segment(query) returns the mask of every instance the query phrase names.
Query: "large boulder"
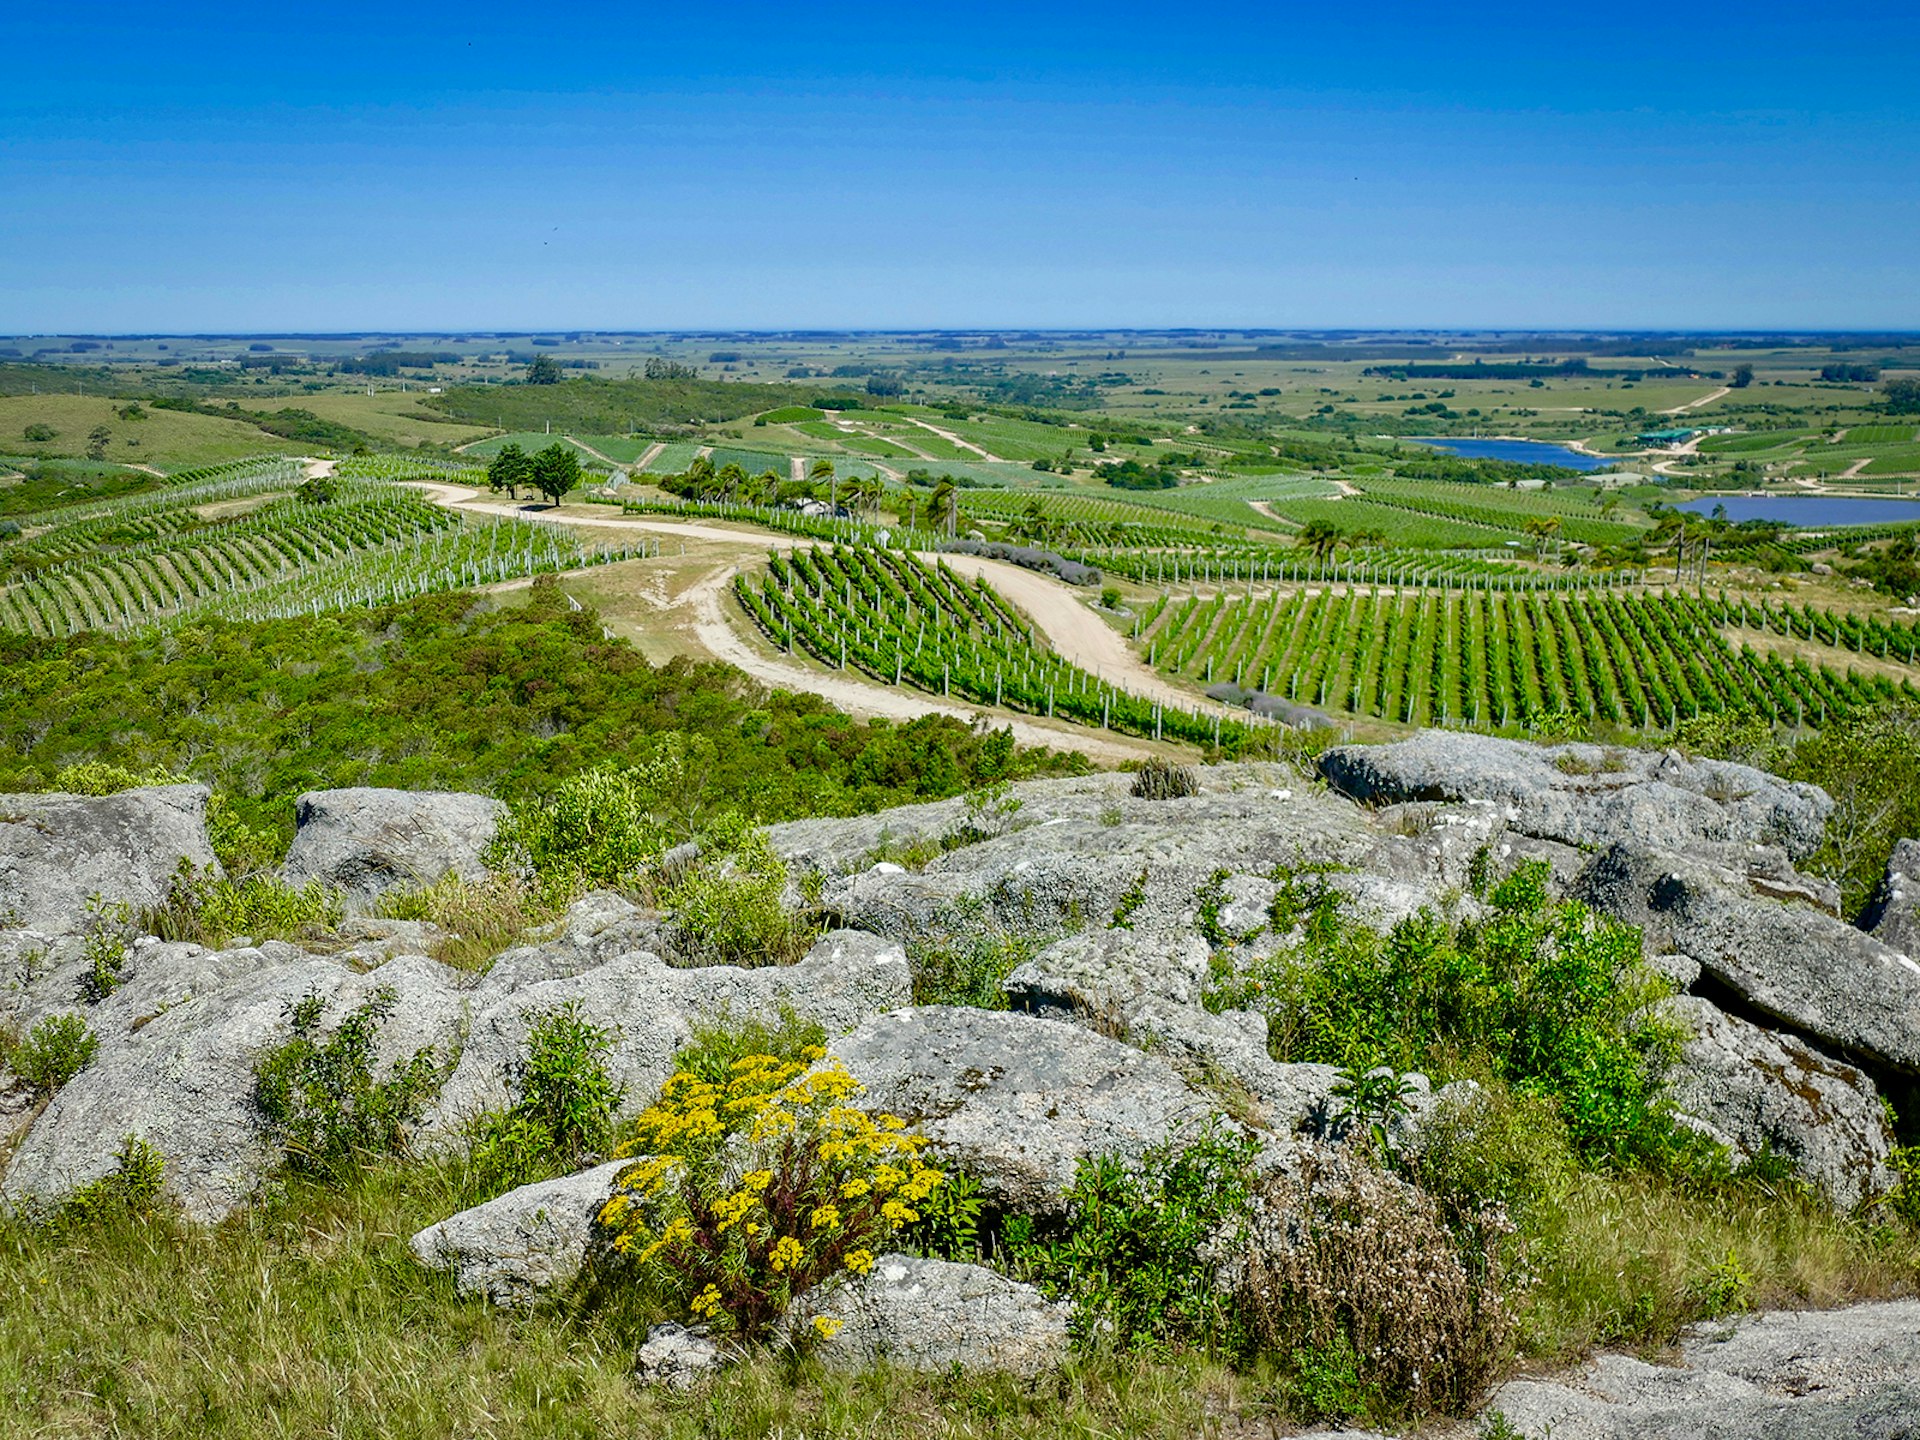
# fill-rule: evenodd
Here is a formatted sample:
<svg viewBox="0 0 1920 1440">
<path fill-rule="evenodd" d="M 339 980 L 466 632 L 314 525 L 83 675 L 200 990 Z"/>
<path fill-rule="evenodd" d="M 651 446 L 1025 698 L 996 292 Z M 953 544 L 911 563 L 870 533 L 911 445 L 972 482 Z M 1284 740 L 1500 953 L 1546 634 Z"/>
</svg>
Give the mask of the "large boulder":
<svg viewBox="0 0 1920 1440">
<path fill-rule="evenodd" d="M 1696 1326 L 1682 1339 L 1676 1363 L 1653 1364 L 1621 1354 L 1600 1355 L 1570 1375 L 1511 1381 L 1492 1396 L 1486 1412 L 1502 1414 L 1513 1433 L 1567 1440 L 1898 1440 L 1914 1436 L 1920 1396 L 1920 1302 L 1902 1300 L 1821 1312 L 1774 1312 Z"/>
<path fill-rule="evenodd" d="M 477 881 L 487 874 L 481 858 L 505 810 L 501 803 L 488 797 L 452 792 L 422 792 L 375 788 L 351 788 L 303 793 L 295 802 L 296 833 L 282 870 L 286 880 L 297 885 L 314 879 L 345 892 L 350 904 L 366 907 L 389 890 L 431 884 L 449 875 Z"/>
<path fill-rule="evenodd" d="M 1704 975 L 1738 996 L 1744 1008 L 1764 1014 L 1862 1064 L 1920 1074 L 1920 964 L 1819 909 L 1756 895 L 1742 878 L 1679 857 L 1616 844 L 1594 857 L 1576 886 L 1576 895 L 1597 909 L 1643 928 L 1649 952 L 1677 952 L 1692 957 Z"/>
<path fill-rule="evenodd" d="M 1669 1080 L 1669 1092 L 1685 1117 L 1744 1161 L 1765 1151 L 1788 1160 L 1836 1205 L 1845 1210 L 1888 1193 L 1898 1180 L 1889 1163 L 1893 1140 L 1873 1081 L 1858 1070 L 1826 1056 L 1793 1035 L 1773 1033 L 1726 1014 L 1702 998 L 1681 995 L 1668 1003 L 1670 1013 L 1690 1030 L 1690 1037 Z"/>
<path fill-rule="evenodd" d="M 460 1295 L 480 1295 L 501 1306 L 529 1306 L 547 1293 L 571 1284 L 583 1268 L 595 1216 L 612 1193 L 617 1174 L 633 1162 L 619 1159 L 572 1175 L 521 1187 L 419 1231 L 409 1244 L 422 1265 L 451 1273 Z"/>
<path fill-rule="evenodd" d="M 784 1320 L 784 1332 L 815 1351 L 828 1366 L 862 1371 L 883 1364 L 924 1372 L 998 1372 L 1031 1379 L 1056 1369 L 1068 1355 L 1070 1305 L 1046 1300 L 1038 1290 L 976 1265 L 885 1253 L 864 1276 L 844 1276 L 798 1296 Z M 839 1323 L 832 1336 L 823 1338 L 813 1324 L 816 1318 Z"/>
<path fill-rule="evenodd" d="M 836 932 L 823 937 L 796 966 L 749 969 L 727 966 L 676 969 L 649 951 L 623 952 L 587 968 L 548 977 L 535 949 L 498 966 L 464 999 L 471 1020 L 458 1064 L 425 1128 L 442 1141 L 456 1136 L 473 1118 L 512 1103 L 511 1066 L 525 1054 L 528 1032 L 541 1014 L 575 1004 L 584 1017 L 612 1033 L 606 1065 L 613 1080 L 624 1088 L 624 1113 L 633 1114 L 650 1103 L 672 1071 L 674 1055 L 691 1040 L 695 1024 L 726 1020 L 776 1022 L 785 1010 L 819 1023 L 832 1037 L 911 999 L 911 976 L 903 949 L 885 939 L 856 932 Z"/>
<path fill-rule="evenodd" d="M 6 1198 L 29 1206 L 51 1204 L 112 1172 L 124 1137 L 139 1136 L 161 1152 L 165 1193 L 192 1219 L 215 1223 L 247 1201 L 280 1158 L 254 1105 L 254 1065 L 265 1051 L 289 1037 L 288 1007 L 311 992 L 324 997 L 322 1027 L 328 1029 L 383 987 L 393 990 L 394 1013 L 378 1032 L 374 1069 L 379 1076 L 429 1046 L 446 1056 L 456 1047 L 463 976 L 422 957 L 402 957 L 364 974 L 338 960 L 279 948 L 233 958 L 241 969 L 237 977 L 122 1025 L 108 1019 L 97 1056 L 56 1094 L 17 1148 L 0 1189 Z M 216 977 L 230 967 L 227 960 L 202 958 L 201 976 Z M 121 1017 L 152 1002 L 115 996 Z"/>
<path fill-rule="evenodd" d="M 1920 840 L 1903 839 L 1895 846 L 1886 875 L 1861 919 L 1861 925 L 1884 944 L 1915 959 L 1920 959 Z"/>
<path fill-rule="evenodd" d="M 54 935 L 75 933 L 85 927 L 91 902 L 143 908 L 165 901 L 173 878 L 183 861 L 198 869 L 219 869 L 205 830 L 209 789 L 197 784 L 130 790 L 98 798 L 57 793 L 0 796 L 0 929 L 27 927 Z"/>
<path fill-rule="evenodd" d="M 1187 1083 L 1167 1060 L 1060 1021 L 1020 1014 L 949 1007 L 901 1009 L 871 1020 L 828 1048 L 864 1086 L 862 1106 L 906 1118 L 932 1140 L 931 1153 L 973 1174 L 992 1203 L 1020 1214 L 1058 1212 L 1081 1159 L 1109 1153 L 1136 1160 L 1150 1148 L 1200 1127 L 1217 1108 L 1210 1097 Z"/>
<path fill-rule="evenodd" d="M 1415 801 L 1493 800 L 1509 808 L 1508 823 L 1521 833 L 1581 848 L 1620 843 L 1693 852 L 1721 846 L 1778 845 L 1796 859 L 1812 853 L 1821 843 L 1832 800 L 1815 786 L 1784 781 L 1748 766 L 1681 755 L 1579 744 L 1548 747 L 1436 728 L 1391 745 L 1338 747 L 1321 756 L 1321 771 L 1336 790 L 1366 804 L 1391 804 Z"/>
</svg>

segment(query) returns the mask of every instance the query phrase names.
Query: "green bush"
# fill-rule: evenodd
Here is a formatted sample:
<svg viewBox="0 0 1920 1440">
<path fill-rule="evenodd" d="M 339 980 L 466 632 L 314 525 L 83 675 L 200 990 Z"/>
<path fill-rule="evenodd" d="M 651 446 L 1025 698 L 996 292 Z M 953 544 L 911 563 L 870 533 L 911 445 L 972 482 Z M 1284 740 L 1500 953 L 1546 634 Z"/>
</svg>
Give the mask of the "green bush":
<svg viewBox="0 0 1920 1440">
<path fill-rule="evenodd" d="M 91 1061 L 97 1050 L 98 1038 L 80 1015 L 70 1012 L 42 1018 L 4 1055 L 6 1065 L 33 1090 L 43 1095 L 51 1095 L 63 1086 Z"/>
<path fill-rule="evenodd" d="M 331 1037 L 320 1037 L 325 997 L 315 990 L 284 1006 L 292 1037 L 263 1054 L 254 1066 L 254 1103 L 293 1171 L 335 1181 L 372 1158 L 407 1153 L 409 1128 L 416 1123 L 444 1079 L 431 1046 L 396 1064 L 384 1080 L 373 1076 L 378 1031 L 394 1010 L 395 992 L 381 986 L 339 1023 Z"/>
<path fill-rule="evenodd" d="M 1199 794 L 1198 780 L 1192 769 L 1155 756 L 1141 764 L 1137 772 L 1130 792 L 1134 797 L 1158 801 L 1189 797 Z"/>
<path fill-rule="evenodd" d="M 271 874 L 252 874 L 241 880 L 215 877 L 211 872 L 198 872 L 184 859 L 170 882 L 168 899 L 142 916 L 143 928 L 166 941 L 188 941 L 217 948 L 239 935 L 257 942 L 266 939 L 296 940 L 317 938 L 334 930 L 344 918 L 344 897 L 316 878 L 296 887 Z"/>
<path fill-rule="evenodd" d="M 783 1005 L 772 1024 L 756 1018 L 737 1019 L 725 1010 L 711 1020 L 694 1022 L 690 1040 L 675 1054 L 675 1071 L 689 1073 L 711 1086 L 724 1086 L 735 1073 L 736 1063 L 753 1056 L 770 1056 L 786 1065 L 809 1061 L 823 1049 L 827 1036 L 821 1024 Z"/>
<path fill-rule="evenodd" d="M 1299 943 L 1252 963 L 1213 990 L 1208 1001 L 1215 1006 L 1250 1005 L 1268 1016 L 1270 1049 L 1280 1061 L 1320 1061 L 1363 1073 L 1383 1065 L 1395 1071 L 1422 1070 L 1438 1079 L 1490 1074 L 1557 1105 L 1576 1149 L 1588 1160 L 1671 1160 L 1699 1153 L 1699 1142 L 1675 1126 L 1661 1095 L 1662 1077 L 1682 1037 L 1648 1007 L 1672 991 L 1669 984 L 1645 965 L 1638 931 L 1592 914 L 1579 904 L 1549 901 L 1546 865 L 1529 862 L 1492 889 L 1492 911 L 1484 920 L 1455 926 L 1426 912 L 1402 921 L 1385 937 L 1325 906 L 1314 911 Z"/>
<path fill-rule="evenodd" d="M 1008 1267 L 1053 1296 L 1073 1299 L 1072 1333 L 1080 1346 L 1155 1352 L 1190 1346 L 1237 1351 L 1243 1347 L 1232 1294 L 1219 1285 L 1209 1252 L 1244 1227 L 1260 1144 L 1219 1121 L 1185 1143 L 1169 1142 L 1150 1151 L 1136 1167 L 1109 1155 L 1081 1161 L 1062 1222 L 1056 1227 L 1037 1227 L 1025 1217 L 1009 1217 L 1002 1229 Z"/>
<path fill-rule="evenodd" d="M 685 963 L 712 963 L 751 966 L 792 963 L 803 955 L 815 932 L 785 909 L 782 902 L 789 872 L 764 833 L 736 815 L 724 816 L 703 841 L 702 858 L 687 874 L 667 887 L 662 898 L 673 909 L 683 940 L 678 959 Z"/>
<path fill-rule="evenodd" d="M 53 1225 L 61 1231 L 71 1231 L 121 1220 L 140 1220 L 153 1216 L 162 1206 L 164 1160 L 158 1149 L 142 1138 L 128 1134 L 115 1156 L 115 1169 L 107 1175 L 69 1194 L 53 1215 Z"/>
<path fill-rule="evenodd" d="M 529 1028 L 526 1056 L 513 1065 L 509 1078 L 519 1095 L 508 1111 L 487 1117 L 478 1125 L 474 1143 L 474 1164 L 493 1187 L 502 1190 L 576 1169 L 613 1148 L 615 1118 L 625 1090 L 609 1076 L 605 1062 L 614 1033 L 587 1019 L 576 1001 L 534 1015 Z"/>
</svg>

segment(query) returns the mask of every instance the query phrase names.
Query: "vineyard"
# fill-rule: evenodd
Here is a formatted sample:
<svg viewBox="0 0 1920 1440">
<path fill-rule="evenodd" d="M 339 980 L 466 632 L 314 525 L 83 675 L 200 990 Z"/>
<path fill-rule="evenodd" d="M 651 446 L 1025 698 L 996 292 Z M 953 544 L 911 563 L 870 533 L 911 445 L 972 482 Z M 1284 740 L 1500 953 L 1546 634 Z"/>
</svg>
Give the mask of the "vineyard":
<svg viewBox="0 0 1920 1440">
<path fill-rule="evenodd" d="M 1252 598 L 1225 593 L 1161 599 L 1142 619 L 1137 638 L 1150 663 L 1169 676 L 1201 684 L 1229 682 L 1307 703 L 1409 724 L 1508 727 L 1562 715 L 1647 729 L 1710 712 L 1751 712 L 1779 722 L 1813 723 L 1886 699 L 1918 695 L 1910 681 L 1894 682 L 1733 648 L 1717 632 L 1730 624 L 1823 625 L 1794 612 L 1687 598 L 1597 592 L 1427 591 L 1402 594 L 1350 587 Z M 1851 634 L 1912 654 L 1914 634 L 1838 627 L 1820 633 Z"/>
<path fill-rule="evenodd" d="M 835 546 L 771 556 L 767 573 L 755 578 L 736 576 L 735 591 L 744 610 L 770 641 L 791 653 L 797 646 L 827 666 L 858 669 L 887 685 L 909 685 L 945 697 L 957 697 L 1141 735 L 1200 743 L 1237 744 L 1252 729 L 1195 711 L 1165 707 L 1116 689 L 1050 653 L 1024 619 L 981 580 L 965 583 L 943 564 L 927 565 L 904 553 Z"/>
<path fill-rule="evenodd" d="M 436 590 L 489 584 L 550 570 L 573 568 L 639 553 L 631 550 L 589 550 L 560 528 L 517 519 L 474 526 L 396 486 L 378 481 L 339 481 L 334 500 L 312 505 L 290 497 L 269 500 L 244 515 L 210 519 L 198 512 L 210 490 L 261 483 L 262 476 L 208 480 L 127 502 L 115 513 L 60 526 L 0 550 L 12 579 L 0 589 L 0 627 L 40 635 L 132 628 L 208 611 L 245 619 L 276 618 L 350 605 L 384 604 Z"/>
</svg>

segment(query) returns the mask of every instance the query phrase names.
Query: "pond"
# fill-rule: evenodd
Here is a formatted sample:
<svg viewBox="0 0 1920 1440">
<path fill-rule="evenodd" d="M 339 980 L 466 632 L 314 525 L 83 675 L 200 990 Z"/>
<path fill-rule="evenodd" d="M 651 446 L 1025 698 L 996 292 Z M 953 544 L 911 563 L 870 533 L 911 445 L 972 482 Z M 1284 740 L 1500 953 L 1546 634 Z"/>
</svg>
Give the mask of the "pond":
<svg viewBox="0 0 1920 1440">
<path fill-rule="evenodd" d="M 1520 440 L 1441 437 L 1402 437 L 1410 441 L 1442 449 L 1465 458 L 1489 459 L 1528 464 L 1549 464 L 1582 471 L 1594 471 L 1608 468 L 1618 463 L 1615 459 L 1589 455 L 1561 444 Z"/>
<path fill-rule="evenodd" d="M 1678 508 L 1693 514 L 1711 515 L 1717 506 L 1724 506 L 1727 519 L 1736 523 L 1748 520 L 1780 521 L 1798 528 L 1879 525 L 1920 520 L 1920 499 L 1907 499 L 1796 495 L 1762 496 L 1731 495 L 1722 497 L 1707 496 L 1681 504 Z"/>
</svg>

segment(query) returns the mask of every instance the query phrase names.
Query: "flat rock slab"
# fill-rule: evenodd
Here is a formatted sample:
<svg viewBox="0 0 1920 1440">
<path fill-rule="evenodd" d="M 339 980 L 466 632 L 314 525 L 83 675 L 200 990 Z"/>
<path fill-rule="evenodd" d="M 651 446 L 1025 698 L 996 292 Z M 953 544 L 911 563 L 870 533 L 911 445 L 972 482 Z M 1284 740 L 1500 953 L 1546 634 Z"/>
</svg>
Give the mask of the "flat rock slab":
<svg viewBox="0 0 1920 1440">
<path fill-rule="evenodd" d="M 981 1266 L 884 1253 L 865 1276 L 847 1276 L 799 1296 L 786 1318 L 785 1329 L 836 1369 L 864 1370 L 883 1363 L 924 1372 L 998 1372 L 1029 1379 L 1056 1369 L 1068 1355 L 1070 1304 L 1049 1301 L 1034 1287 L 1013 1281 Z M 832 1337 L 820 1340 L 811 1327 L 816 1316 L 839 1322 Z"/>
<path fill-rule="evenodd" d="M 1058 1211 L 1081 1159 L 1107 1153 L 1135 1160 L 1150 1148 L 1202 1125 L 1216 1108 L 1210 1097 L 1190 1086 L 1167 1061 L 1067 1023 L 1021 1014 L 946 1007 L 897 1010 L 867 1022 L 828 1048 L 863 1085 L 862 1107 L 901 1116 L 933 1140 L 932 1153 L 968 1170 L 995 1203 L 1020 1214 Z"/>
<path fill-rule="evenodd" d="M 205 830 L 209 789 L 198 784 L 129 790 L 108 796 L 92 797 L 56 793 L 0 796 L 0 928 L 27 927 L 57 935 L 84 929 L 91 900 L 141 909 L 165 901 L 176 871 L 183 861 L 198 869 L 219 869 Z"/>
<path fill-rule="evenodd" d="M 1832 800 L 1816 787 L 1782 780 L 1751 767 L 1660 752 L 1587 745 L 1542 746 L 1449 730 L 1428 730 L 1391 745 L 1337 747 L 1321 757 L 1321 771 L 1336 790 L 1362 802 L 1380 804 L 1426 801 L 1493 800 L 1510 808 L 1509 824 L 1524 834 L 1580 847 L 1622 842 L 1682 851 L 1719 845 L 1780 845 L 1795 859 L 1811 854 L 1821 844 Z"/>
<path fill-rule="evenodd" d="M 412 1237 L 410 1248 L 423 1265 L 451 1273 L 461 1295 L 480 1295 L 501 1306 L 527 1306 L 547 1293 L 572 1283 L 583 1267 L 594 1218 L 611 1193 L 618 1173 L 634 1162 L 617 1160 L 565 1177 L 523 1186 L 426 1228 Z"/>
<path fill-rule="evenodd" d="M 472 794 L 367 788 L 351 788 L 302 793 L 295 803 L 296 833 L 281 873 L 296 886 L 314 879 L 345 892 L 351 904 L 365 906 L 390 890 L 432 884 L 451 874 L 475 882 L 487 874 L 481 857 L 506 809 L 498 800 Z"/>
</svg>

